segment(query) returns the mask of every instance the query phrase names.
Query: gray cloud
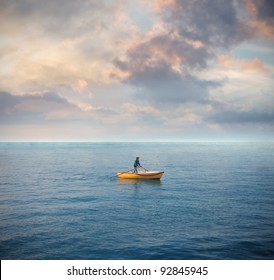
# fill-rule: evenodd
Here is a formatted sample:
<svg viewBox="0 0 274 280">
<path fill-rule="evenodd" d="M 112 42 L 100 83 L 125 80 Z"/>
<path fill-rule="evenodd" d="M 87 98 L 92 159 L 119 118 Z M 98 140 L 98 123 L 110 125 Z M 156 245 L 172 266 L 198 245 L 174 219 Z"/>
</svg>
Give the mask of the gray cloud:
<svg viewBox="0 0 274 280">
<path fill-rule="evenodd" d="M 259 18 L 264 19 L 268 19 L 273 21 L 274 19 L 274 8 L 273 1 L 271 0 L 253 0 L 255 5 L 256 5 L 257 9 L 257 14 Z"/>
<path fill-rule="evenodd" d="M 113 61 L 114 65 L 120 70 L 127 74 L 123 81 L 138 87 L 139 89 L 138 95 L 145 99 L 155 103 L 173 103 L 174 105 L 187 102 L 209 103 L 209 91 L 212 87 L 221 86 L 220 82 L 202 80 L 192 73 L 195 71 L 208 68 L 210 60 L 211 62 L 220 50 L 226 50 L 240 42 L 244 41 L 251 36 L 250 28 L 240 19 L 239 9 L 242 8 L 240 1 L 212 0 L 177 0 L 165 6 L 160 15 L 166 27 L 166 31 L 148 38 L 128 49 L 123 59 L 117 58 Z"/>
<path fill-rule="evenodd" d="M 126 74 L 126 78 L 122 78 L 123 82 L 131 84 L 139 88 L 138 96 L 153 103 L 159 103 L 177 104 L 189 102 L 209 103 L 209 89 L 221 85 L 215 81 L 208 81 L 199 79 L 197 75 L 191 74 L 195 71 L 207 68 L 209 61 L 215 58 L 216 52 L 214 48 L 222 46 L 226 48 L 230 45 L 239 40 L 234 36 L 242 36 L 241 30 L 241 24 L 238 20 L 235 7 L 225 1 L 221 4 L 217 1 L 210 1 L 213 7 L 206 1 L 190 1 L 186 0 L 172 4 L 161 14 L 166 23 L 167 31 L 155 35 L 134 45 L 133 47 L 129 48 L 123 58 L 115 58 L 112 63 L 120 70 Z M 212 8 L 218 16 L 214 14 L 212 19 Z"/>
<path fill-rule="evenodd" d="M 39 122 L 42 124 L 46 121 L 91 121 L 95 120 L 99 122 L 110 119 L 115 116 L 117 116 L 117 112 L 111 108 L 90 105 L 81 103 L 77 105 L 60 96 L 59 94 L 52 92 L 47 92 L 40 94 L 30 94 L 18 96 L 5 92 L 0 92 L 0 122 L 5 122 L 9 123 L 18 122 L 34 123 Z"/>
<path fill-rule="evenodd" d="M 4 113 L 7 109 L 13 108 L 19 101 L 20 98 L 12 95 L 6 92 L 0 92 L 0 113 Z"/>
<path fill-rule="evenodd" d="M 137 95 L 135 97 L 137 101 L 145 99 L 155 104 L 178 104 L 188 102 L 196 102 L 203 103 L 208 102 L 208 93 L 207 91 L 209 87 L 218 85 L 217 83 L 206 81 L 202 81 L 188 73 L 182 74 L 172 68 L 172 66 L 165 61 L 159 60 L 149 63 L 144 62 L 139 65 L 133 65 L 135 64 L 140 64 L 133 61 L 133 64 L 117 60 L 115 63 L 118 68 L 128 71 L 129 75 L 124 81 L 124 82 L 132 84 L 139 88 Z M 136 56 L 135 60 L 142 60 L 141 56 L 146 55 L 143 53 L 139 53 L 139 58 Z"/>
<path fill-rule="evenodd" d="M 189 102 L 208 103 L 208 88 L 212 87 L 214 83 L 209 81 L 204 81 L 197 78 L 189 74 L 186 74 L 183 76 L 175 72 L 174 70 L 164 63 L 159 63 L 151 67 L 146 67 L 134 73 L 128 81 L 142 89 L 146 89 L 144 91 L 140 90 L 136 96 L 137 100 L 146 98 L 152 103 L 166 105 L 171 104 L 175 104 L 179 105 L 181 103 Z"/>
<path fill-rule="evenodd" d="M 3 92 L 0 92 L 0 110 L 3 111 L 7 109 L 11 109 L 15 107 L 18 104 L 24 101 L 29 101 L 33 100 L 38 101 L 46 101 L 54 103 L 65 104 L 69 104 L 66 99 L 65 99 L 54 93 L 50 92 L 46 92 L 42 94 L 36 95 L 32 95 L 30 94 L 22 96 L 18 96 L 5 92 L 1 91 Z"/>
<path fill-rule="evenodd" d="M 253 108 L 254 109 L 244 110 L 239 110 L 233 109 L 216 112 L 208 116 L 207 121 L 208 119 L 211 123 L 212 122 L 223 124 L 250 124 L 259 123 L 274 124 L 274 111 L 259 111 Z"/>
<path fill-rule="evenodd" d="M 184 0 L 182 1 L 176 0 L 170 10 L 165 11 L 165 16 L 169 22 L 172 22 L 173 26 L 179 31 L 181 35 L 190 39 L 202 41 L 204 43 L 217 47 L 227 48 L 240 42 L 250 37 L 251 35 L 251 31 L 245 23 L 240 19 L 240 15 L 238 11 L 240 7 L 239 1 L 235 1 L 219 0 L 215 1 L 209 0 Z"/>
<path fill-rule="evenodd" d="M 153 58 L 157 57 L 157 53 L 168 61 L 174 64 L 174 60 L 177 59 L 176 63 L 179 63 L 185 67 L 196 68 L 198 69 L 207 67 L 207 60 L 213 57 L 214 55 L 210 49 L 203 46 L 196 47 L 192 44 L 188 42 L 183 38 L 171 31 L 170 33 L 156 35 L 145 42 L 143 42 L 132 48 L 127 51 L 127 56 L 130 60 L 132 65 L 137 67 L 141 66 L 144 62 L 148 62 Z"/>
<path fill-rule="evenodd" d="M 76 107 L 65 99 L 54 93 L 48 92 L 38 95 L 32 95 L 16 96 L 6 92 L 0 92 L 0 111 L 1 121 L 25 121 L 27 120 L 33 122 L 44 119 L 47 114 L 58 111 L 69 110 L 74 110 Z"/>
<path fill-rule="evenodd" d="M 41 32 L 51 36 L 64 37 L 75 37 L 84 32 L 93 31 L 98 28 L 101 29 L 107 28 L 106 19 L 109 20 L 114 11 L 117 4 L 106 1 L 84 0 L 76 0 L 72 1 L 62 0 L 55 1 L 55 0 L 40 1 L 22 0 L 2 0 L 0 6 L 1 10 L 0 14 L 5 15 L 5 20 L 11 20 L 15 22 L 19 22 L 19 27 L 20 29 L 20 22 L 24 24 L 21 27 L 29 31 L 37 28 Z"/>
<path fill-rule="evenodd" d="M 242 97 L 243 84 L 235 83 L 232 77 L 232 87 L 240 85 L 238 97 L 227 97 L 229 89 L 214 91 L 210 97 L 210 90 L 220 86 L 224 83 L 203 79 L 199 71 L 209 69 L 218 54 L 228 51 L 239 43 L 258 35 L 258 31 L 252 34 L 247 24 L 245 1 L 237 0 L 230 1 L 222 0 L 182 0 L 166 1 L 163 10 L 150 18 L 156 25 L 149 32 L 141 31 L 142 40 L 138 36 L 138 27 L 134 26 L 132 34 L 128 30 L 127 5 L 124 0 L 113 1 L 77 0 L 43 1 L 21 0 L 1 0 L 0 5 L 0 26 L 5 21 L 11 23 L 6 25 L 12 39 L 8 44 L 15 42 L 16 46 L 8 46 L 2 50 L 3 55 L 12 51 L 11 47 L 18 47 L 18 53 L 14 56 L 21 59 L 21 63 L 8 65 L 7 69 L 12 65 L 17 65 L 13 75 L 16 85 L 16 74 L 22 84 L 29 79 L 36 82 L 26 89 L 18 83 L 18 90 L 2 87 L 11 92 L 25 92 L 31 89 L 41 90 L 50 88 L 54 91 L 33 95 L 16 96 L 6 92 L 0 92 L 0 124 L 30 124 L 35 123 L 45 125 L 47 121 L 49 126 L 55 122 L 62 127 L 66 121 L 84 124 L 85 129 L 104 128 L 107 135 L 120 130 L 122 122 L 125 130 L 135 126 L 137 133 L 147 126 L 146 134 L 151 132 L 152 127 L 159 128 L 160 133 L 168 133 L 170 126 L 176 131 L 183 130 L 189 125 L 189 132 L 194 126 L 200 131 L 201 126 L 219 123 L 221 128 L 239 124 L 250 127 L 254 124 L 266 124 L 272 128 L 274 114 L 270 111 L 264 111 L 266 102 L 260 95 L 261 105 L 249 100 L 257 109 L 243 110 L 235 107 L 245 101 L 249 93 Z M 249 19 L 271 22 L 274 16 L 272 1 L 260 0 L 249 0 L 256 4 L 257 10 Z M 117 71 L 112 75 L 119 78 L 122 84 L 106 79 L 111 67 L 108 63 L 111 59 Z M 80 78 L 88 85 L 83 91 L 78 90 L 77 82 Z M 229 100 L 230 105 L 222 104 L 216 105 L 213 96 L 222 100 Z M 126 8 L 119 10 L 118 6 L 124 2 Z M 137 108 L 127 108 L 126 103 L 133 104 Z M 213 111 L 208 112 L 209 105 L 216 106 Z M 30 54 L 28 65 L 23 58 L 27 59 Z M 32 42 L 36 43 L 32 53 Z M 65 56 L 60 55 L 63 51 L 64 44 Z M 114 54 L 122 54 L 113 59 Z M 221 78 L 224 74 L 216 72 Z M 107 81 L 108 85 L 102 85 Z"/>
</svg>

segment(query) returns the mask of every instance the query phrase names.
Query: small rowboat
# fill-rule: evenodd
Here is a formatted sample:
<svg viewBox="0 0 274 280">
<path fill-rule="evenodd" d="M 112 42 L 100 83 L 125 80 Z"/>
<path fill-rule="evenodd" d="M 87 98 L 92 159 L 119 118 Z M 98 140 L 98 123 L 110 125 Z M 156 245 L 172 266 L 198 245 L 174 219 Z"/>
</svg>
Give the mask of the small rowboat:
<svg viewBox="0 0 274 280">
<path fill-rule="evenodd" d="M 122 171 L 117 173 L 117 177 L 119 178 L 130 179 L 160 179 L 164 173 L 163 171 L 150 171 L 146 170 L 144 171 L 140 171 L 137 173 L 133 173 L 133 171 L 129 171 L 123 172 Z"/>
</svg>

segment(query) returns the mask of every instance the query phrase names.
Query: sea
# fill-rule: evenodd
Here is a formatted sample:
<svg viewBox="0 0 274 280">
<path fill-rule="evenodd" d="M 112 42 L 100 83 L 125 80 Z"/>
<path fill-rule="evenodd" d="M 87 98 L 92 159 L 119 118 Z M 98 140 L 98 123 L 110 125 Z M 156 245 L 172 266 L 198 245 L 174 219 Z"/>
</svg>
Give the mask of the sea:
<svg viewBox="0 0 274 280">
<path fill-rule="evenodd" d="M 101 143 L 0 143 L 0 259 L 5 260 L 173 260 L 261 260 L 274 259 L 274 142 L 228 142 L 134 143 Z M 140 180 L 118 179 L 116 175 L 117 171 L 125 171 L 133 168 L 133 162 L 138 155 L 141 165 L 146 169 L 166 172 L 160 180 Z"/>
</svg>

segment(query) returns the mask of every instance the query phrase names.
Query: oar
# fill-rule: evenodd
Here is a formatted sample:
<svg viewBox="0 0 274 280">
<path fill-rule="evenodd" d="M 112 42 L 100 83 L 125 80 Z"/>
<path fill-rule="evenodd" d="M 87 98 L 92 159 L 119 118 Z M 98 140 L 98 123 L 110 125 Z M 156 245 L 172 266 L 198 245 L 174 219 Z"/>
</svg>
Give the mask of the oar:
<svg viewBox="0 0 274 280">
<path fill-rule="evenodd" d="M 120 172 L 120 174 L 123 174 L 133 170 L 135 169 L 131 169 L 123 172 Z M 112 181 L 112 178 L 117 177 L 117 175 L 113 175 L 115 176 L 111 176 L 110 178 Z"/>
<path fill-rule="evenodd" d="M 144 167 L 140 166 L 140 167 L 146 171 L 150 171 L 144 168 Z"/>
</svg>

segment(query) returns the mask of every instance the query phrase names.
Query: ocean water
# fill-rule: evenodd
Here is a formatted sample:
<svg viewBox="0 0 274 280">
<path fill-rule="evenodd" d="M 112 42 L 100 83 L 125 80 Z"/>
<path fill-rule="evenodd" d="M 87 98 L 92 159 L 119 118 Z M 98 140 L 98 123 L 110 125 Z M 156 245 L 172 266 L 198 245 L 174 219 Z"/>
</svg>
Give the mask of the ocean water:
<svg viewBox="0 0 274 280">
<path fill-rule="evenodd" d="M 0 259 L 144 259 L 274 259 L 274 143 L 0 143 Z M 136 156 L 140 157 L 141 165 L 148 169 L 166 171 L 160 181 L 119 180 L 115 175 L 117 171 L 131 169 Z"/>
</svg>

